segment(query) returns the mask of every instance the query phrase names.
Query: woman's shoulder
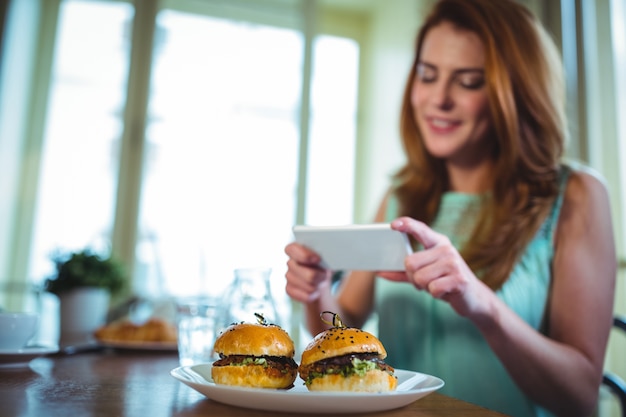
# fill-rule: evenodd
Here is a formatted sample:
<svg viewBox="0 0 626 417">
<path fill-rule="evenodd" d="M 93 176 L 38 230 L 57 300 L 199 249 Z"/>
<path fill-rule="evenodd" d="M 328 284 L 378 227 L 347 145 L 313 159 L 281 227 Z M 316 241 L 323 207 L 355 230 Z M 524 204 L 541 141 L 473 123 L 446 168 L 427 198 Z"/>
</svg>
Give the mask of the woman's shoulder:
<svg viewBox="0 0 626 417">
<path fill-rule="evenodd" d="M 567 161 L 563 166 L 568 173 L 565 194 L 566 200 L 582 203 L 594 197 L 606 196 L 608 192 L 606 181 L 600 172 L 582 163 L 574 161 Z"/>
<path fill-rule="evenodd" d="M 610 224 L 611 214 L 609 192 L 606 182 L 602 175 L 596 170 L 585 165 L 579 163 L 574 166 L 569 164 L 569 173 L 563 197 L 563 203 L 559 223 L 560 232 L 565 234 L 574 233 L 580 228 L 584 229 L 593 224 Z"/>
</svg>

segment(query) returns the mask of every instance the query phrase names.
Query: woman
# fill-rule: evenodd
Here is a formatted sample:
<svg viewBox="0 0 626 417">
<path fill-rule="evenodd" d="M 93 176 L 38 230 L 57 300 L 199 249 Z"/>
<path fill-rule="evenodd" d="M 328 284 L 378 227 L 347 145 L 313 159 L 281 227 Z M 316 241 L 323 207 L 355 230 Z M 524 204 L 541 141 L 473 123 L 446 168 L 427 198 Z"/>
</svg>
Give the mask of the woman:
<svg viewBox="0 0 626 417">
<path fill-rule="evenodd" d="M 401 117 L 401 130 L 408 163 L 398 171 L 393 185 L 379 207 L 375 222 L 391 222 L 393 229 L 408 233 L 420 248 L 405 259 L 405 271 L 353 271 L 343 279 L 337 293 L 331 292 L 331 271 L 319 268 L 319 256 L 301 245 L 290 243 L 284 251 L 289 255 L 286 290 L 290 297 L 305 304 L 308 328 L 313 335 L 325 328 L 318 315 L 325 310 L 337 312 L 349 326 L 362 326 L 374 311 L 378 315 L 380 336 L 392 365 L 440 376 L 446 383 L 441 392 L 515 416 L 560 415 L 589 415 L 596 404 L 612 314 L 616 260 L 607 190 L 601 180 L 588 170 L 561 162 L 566 133 L 562 76 L 558 52 L 534 16 L 527 9 L 511 0 L 444 0 L 437 2 L 417 37 L 416 57 L 407 82 Z"/>
</svg>

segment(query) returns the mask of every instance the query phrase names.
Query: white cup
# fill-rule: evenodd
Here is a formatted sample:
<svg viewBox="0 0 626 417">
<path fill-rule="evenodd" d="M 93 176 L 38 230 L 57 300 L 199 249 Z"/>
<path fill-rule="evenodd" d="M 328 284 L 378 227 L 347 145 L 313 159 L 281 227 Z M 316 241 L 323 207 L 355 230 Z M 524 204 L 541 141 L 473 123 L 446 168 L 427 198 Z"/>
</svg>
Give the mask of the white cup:
<svg viewBox="0 0 626 417">
<path fill-rule="evenodd" d="M 25 347 L 30 340 L 36 333 L 38 324 L 38 316 L 33 313 L 15 313 L 0 313 L 0 350 L 18 350 Z"/>
<path fill-rule="evenodd" d="M 208 297 L 193 297 L 177 301 L 178 350 L 179 354 L 179 359 L 181 366 L 187 366 L 202 363 L 210 363 L 217 359 L 215 355 L 213 347 L 215 342 L 217 330 L 216 323 L 217 321 L 218 303 L 216 299 Z"/>
</svg>

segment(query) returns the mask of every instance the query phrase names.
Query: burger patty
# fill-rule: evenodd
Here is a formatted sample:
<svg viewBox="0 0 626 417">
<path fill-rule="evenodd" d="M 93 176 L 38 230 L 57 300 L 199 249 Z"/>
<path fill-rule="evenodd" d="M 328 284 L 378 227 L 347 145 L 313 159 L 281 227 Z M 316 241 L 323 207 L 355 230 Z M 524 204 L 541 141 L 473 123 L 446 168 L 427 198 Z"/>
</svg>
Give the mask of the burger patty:
<svg viewBox="0 0 626 417">
<path fill-rule="evenodd" d="M 261 365 L 268 369 L 282 373 L 291 373 L 297 371 L 298 366 L 293 358 L 272 356 L 260 356 L 238 355 L 234 355 L 226 356 L 220 355 L 220 359 L 214 362 L 212 366 L 238 366 L 253 365 L 257 366 Z"/>
<path fill-rule="evenodd" d="M 299 371 L 300 377 L 306 381 L 311 377 L 315 375 L 336 374 L 342 373 L 345 369 L 353 366 L 353 360 L 358 359 L 362 361 L 367 361 L 375 363 L 377 369 L 393 374 L 394 368 L 387 364 L 374 353 L 358 353 L 354 354 L 348 354 L 324 359 L 305 366 L 300 366 Z"/>
</svg>

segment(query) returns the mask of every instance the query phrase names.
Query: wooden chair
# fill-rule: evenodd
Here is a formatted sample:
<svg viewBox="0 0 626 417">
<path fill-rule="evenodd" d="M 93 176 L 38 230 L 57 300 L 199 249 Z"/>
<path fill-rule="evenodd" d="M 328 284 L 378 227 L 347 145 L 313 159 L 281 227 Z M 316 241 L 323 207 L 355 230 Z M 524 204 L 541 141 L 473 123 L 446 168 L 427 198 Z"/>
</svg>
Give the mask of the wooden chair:
<svg viewBox="0 0 626 417">
<path fill-rule="evenodd" d="M 620 404 L 622 417 L 626 417 L 626 382 L 618 375 L 612 372 L 606 371 L 603 376 L 603 385 L 605 385 L 618 400 Z M 616 329 L 620 329 L 626 333 L 626 317 L 618 316 L 614 316 L 613 325 Z"/>
</svg>

